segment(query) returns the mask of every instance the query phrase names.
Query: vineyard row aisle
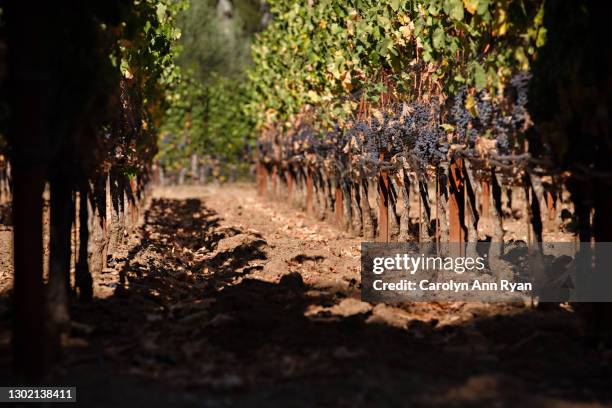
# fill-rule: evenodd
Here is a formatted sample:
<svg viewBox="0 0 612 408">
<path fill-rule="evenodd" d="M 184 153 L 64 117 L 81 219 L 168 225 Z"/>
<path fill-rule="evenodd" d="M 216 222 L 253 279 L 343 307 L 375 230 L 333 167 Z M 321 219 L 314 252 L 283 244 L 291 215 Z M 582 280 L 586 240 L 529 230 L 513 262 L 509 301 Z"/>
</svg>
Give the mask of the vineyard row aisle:
<svg viewBox="0 0 612 408">
<path fill-rule="evenodd" d="M 568 310 L 536 311 L 523 306 L 499 304 L 419 303 L 396 307 L 359 301 L 359 242 L 330 225 L 312 219 L 284 202 L 261 199 L 251 185 L 202 186 L 186 186 L 155 190 L 141 229 L 129 237 L 119 256 L 95 279 L 94 303 L 74 306 L 72 316 L 75 322 L 72 338 L 66 339 L 65 382 L 78 382 L 81 397 L 95 399 L 97 406 L 127 405 L 126 396 L 139 402 L 150 401 L 150 406 L 206 406 L 206 400 L 217 406 L 342 406 L 405 405 L 410 401 L 431 406 L 464 405 L 500 399 L 515 406 L 588 406 L 591 401 L 612 401 L 612 388 L 608 350 L 591 351 L 582 344 L 576 317 Z M 3 328 L 0 351 L 9 347 Z M 3 312 L 7 306 L 6 291 L 0 297 Z M 6 328 L 8 316 L 4 311 L 0 327 Z M 2 358 L 0 369 L 8 362 Z"/>
</svg>

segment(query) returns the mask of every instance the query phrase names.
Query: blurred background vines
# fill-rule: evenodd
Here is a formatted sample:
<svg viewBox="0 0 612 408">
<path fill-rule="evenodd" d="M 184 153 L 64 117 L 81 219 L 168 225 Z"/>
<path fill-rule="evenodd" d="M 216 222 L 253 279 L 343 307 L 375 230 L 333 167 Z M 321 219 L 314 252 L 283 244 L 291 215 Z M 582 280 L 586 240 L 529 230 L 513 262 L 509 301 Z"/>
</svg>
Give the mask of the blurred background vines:
<svg viewBox="0 0 612 408">
<path fill-rule="evenodd" d="M 255 138 L 255 120 L 246 110 L 249 97 L 247 85 L 246 70 L 252 63 L 250 50 L 253 34 L 265 27 L 270 18 L 265 2 L 258 0 L 192 0 L 186 10 L 179 15 L 178 26 L 182 33 L 180 41 L 180 52 L 176 61 L 181 71 L 181 81 L 167 94 L 168 107 L 161 130 L 160 151 L 158 162 L 168 182 L 231 180 L 248 175 L 250 170 L 251 147 Z"/>
</svg>

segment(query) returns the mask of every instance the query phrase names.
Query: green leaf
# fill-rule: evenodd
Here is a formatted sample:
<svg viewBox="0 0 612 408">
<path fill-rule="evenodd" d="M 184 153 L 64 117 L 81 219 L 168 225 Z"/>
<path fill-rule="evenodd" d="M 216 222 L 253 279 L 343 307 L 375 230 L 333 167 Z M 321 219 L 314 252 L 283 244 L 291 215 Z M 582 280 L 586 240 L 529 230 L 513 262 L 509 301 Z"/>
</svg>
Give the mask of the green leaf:
<svg viewBox="0 0 612 408">
<path fill-rule="evenodd" d="M 157 6 L 156 13 L 158 20 L 163 23 L 166 19 L 166 13 L 167 7 L 165 4 L 159 3 Z"/>
<path fill-rule="evenodd" d="M 391 0 L 390 3 L 390 5 L 393 11 L 397 12 L 399 9 L 400 4 L 401 0 Z"/>
<path fill-rule="evenodd" d="M 378 16 L 378 22 L 381 27 L 386 30 L 390 28 L 391 27 L 391 23 L 389 19 L 387 17 L 383 16 Z"/>
<path fill-rule="evenodd" d="M 538 31 L 537 37 L 536 40 L 536 47 L 542 47 L 546 44 L 547 32 L 546 28 L 545 27 L 541 27 Z"/>
<path fill-rule="evenodd" d="M 465 78 L 460 74 L 458 74 L 454 77 L 454 81 L 458 82 L 459 83 L 463 83 L 465 82 Z"/>
<path fill-rule="evenodd" d="M 486 14 L 488 11 L 488 9 L 490 4 L 490 0 L 479 0 L 478 3 L 477 11 L 478 15 L 482 16 Z"/>
<path fill-rule="evenodd" d="M 481 64 L 475 63 L 474 64 L 474 69 L 473 73 L 474 77 L 474 82 L 476 89 L 480 91 L 481 90 L 486 87 L 487 83 L 487 77 L 486 73 L 484 69 Z"/>
<path fill-rule="evenodd" d="M 444 47 L 444 44 L 445 36 L 443 28 L 439 26 L 434 31 L 432 38 L 433 47 L 437 50 L 438 50 Z"/>
<path fill-rule="evenodd" d="M 393 45 L 393 40 L 389 38 L 386 38 L 379 44 L 378 51 L 381 56 L 385 56 Z"/>
<path fill-rule="evenodd" d="M 464 17 L 464 8 L 462 0 L 445 0 L 444 10 L 451 18 L 455 20 L 462 21 Z"/>
</svg>

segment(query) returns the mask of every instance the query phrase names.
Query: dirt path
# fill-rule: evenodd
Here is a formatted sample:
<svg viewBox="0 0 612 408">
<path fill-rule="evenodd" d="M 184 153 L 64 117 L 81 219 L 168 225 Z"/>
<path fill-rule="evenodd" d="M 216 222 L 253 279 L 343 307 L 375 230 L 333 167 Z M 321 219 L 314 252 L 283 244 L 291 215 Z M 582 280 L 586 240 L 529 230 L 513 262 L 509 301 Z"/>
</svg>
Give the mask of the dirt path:
<svg viewBox="0 0 612 408">
<path fill-rule="evenodd" d="M 551 407 L 612 405 L 611 352 L 584 345 L 573 313 L 563 309 L 543 312 L 519 306 L 452 303 L 418 303 L 396 307 L 359 301 L 359 242 L 324 223 L 314 221 L 281 202 L 269 202 L 257 197 L 250 186 L 172 188 L 157 191 L 141 230 L 130 237 L 121 254 L 96 281 L 96 300 L 90 305 L 74 305 L 73 318 L 78 322 L 67 342 L 66 364 L 58 375 L 62 383 L 78 385 L 80 400 L 90 406 L 199 406 L 360 407 L 385 406 L 544 406 Z"/>
</svg>

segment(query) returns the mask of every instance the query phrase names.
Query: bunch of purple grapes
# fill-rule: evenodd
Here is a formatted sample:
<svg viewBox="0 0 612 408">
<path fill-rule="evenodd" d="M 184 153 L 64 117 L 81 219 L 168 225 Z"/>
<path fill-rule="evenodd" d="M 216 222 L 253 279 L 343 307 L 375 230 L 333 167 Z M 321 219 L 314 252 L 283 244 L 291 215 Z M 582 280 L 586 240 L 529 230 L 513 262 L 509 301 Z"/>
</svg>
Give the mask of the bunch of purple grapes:
<svg viewBox="0 0 612 408">
<path fill-rule="evenodd" d="M 516 97 L 512 109 L 512 125 L 516 130 L 523 128 L 530 120 L 527 108 L 528 98 L 528 88 L 529 82 L 532 76 L 530 72 L 521 72 L 513 77 L 510 82 L 515 91 Z"/>
<path fill-rule="evenodd" d="M 451 116 L 451 120 L 454 125 L 458 135 L 461 141 L 465 140 L 466 132 L 469 123 L 471 119 L 471 115 L 466 107 L 467 87 L 462 87 L 458 93 L 454 97 L 454 102 L 452 107 L 450 111 Z"/>
<path fill-rule="evenodd" d="M 362 156 L 368 163 L 377 162 L 382 155 L 386 160 L 394 156 L 403 155 L 422 168 L 427 164 L 434 164 L 444 158 L 449 148 L 446 138 L 446 131 L 441 127 L 442 107 L 434 98 L 431 102 L 413 102 L 407 105 L 396 104 L 382 113 L 365 121 L 357 121 L 343 129 L 338 126 L 320 137 L 318 132 L 310 125 L 302 125 L 288 137 L 283 139 L 282 152 L 284 159 L 299 157 L 304 158 L 305 153 L 313 153 L 322 158 L 332 159 L 335 165 L 340 169 L 345 169 L 350 166 L 349 157 Z M 504 104 L 493 98 L 484 90 L 474 94 L 474 108 L 471 112 L 466 106 L 468 95 L 466 87 L 462 88 L 453 98 L 446 121 L 454 126 L 456 134 L 460 141 L 472 147 L 478 137 L 490 134 L 497 140 L 497 148 L 502 151 L 507 151 L 515 145 L 516 138 L 529 122 L 529 115 L 527 110 L 529 73 L 519 73 L 511 79 Z M 261 156 L 273 153 L 271 142 L 257 142 L 257 149 Z M 512 106 L 505 110 L 503 106 Z"/>
</svg>

